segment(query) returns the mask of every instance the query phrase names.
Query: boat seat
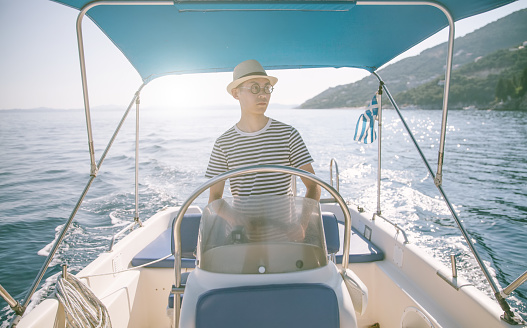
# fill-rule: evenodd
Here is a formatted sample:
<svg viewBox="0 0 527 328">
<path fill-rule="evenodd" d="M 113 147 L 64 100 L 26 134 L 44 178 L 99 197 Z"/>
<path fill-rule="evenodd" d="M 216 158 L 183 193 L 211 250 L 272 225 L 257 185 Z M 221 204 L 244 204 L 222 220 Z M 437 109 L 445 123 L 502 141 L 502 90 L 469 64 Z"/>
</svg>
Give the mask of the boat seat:
<svg viewBox="0 0 527 328">
<path fill-rule="evenodd" d="M 328 254 L 335 254 L 339 252 L 340 248 L 340 244 L 339 227 L 338 222 L 336 217 L 333 213 L 329 212 L 323 212 L 322 215 L 324 232 L 325 236 L 327 250 Z"/>
<path fill-rule="evenodd" d="M 196 248 L 201 214 L 186 214 L 183 218 L 181 225 L 182 259 L 182 268 L 195 268 L 195 259 L 194 252 Z M 170 227 L 135 256 L 132 260 L 132 266 L 137 266 L 146 264 L 161 258 L 169 254 L 173 254 L 173 222 Z M 350 240 L 350 248 L 349 263 L 362 263 L 383 260 L 385 254 L 370 241 L 353 228 Z M 336 257 L 337 264 L 342 263 L 342 255 L 337 253 L 342 252 L 341 241 L 340 235 L 343 235 L 344 227 L 343 223 L 337 220 L 336 216 L 330 212 L 323 212 L 322 216 L 328 254 L 337 254 Z M 174 257 L 171 256 L 166 259 L 146 266 L 150 268 L 174 268 Z"/>
<path fill-rule="evenodd" d="M 184 215 L 181 225 L 182 268 L 195 268 L 195 257 L 194 253 L 196 249 L 200 222 L 201 218 L 201 214 L 188 214 Z M 169 228 L 148 245 L 132 259 L 132 266 L 137 266 L 146 264 L 166 256 L 174 253 L 173 236 L 173 231 L 174 219 Z M 174 268 L 174 257 L 173 255 L 163 260 L 146 266 L 150 268 Z"/>
<path fill-rule="evenodd" d="M 384 258 L 384 252 L 376 246 L 369 240 L 365 237 L 358 231 L 354 228 L 352 228 L 350 239 L 350 246 L 349 263 L 367 263 L 377 261 L 382 261 Z M 342 254 L 337 254 L 336 258 L 337 264 L 342 264 Z M 344 223 L 339 221 L 339 229 L 343 236 L 344 230 Z"/>
<path fill-rule="evenodd" d="M 197 301 L 195 319 L 196 317 L 196 328 L 221 327 L 237 328 L 248 327 L 256 328 L 271 327 L 275 328 L 288 327 L 317 327 L 335 328 L 340 326 L 338 301 L 335 292 L 328 286 L 321 284 L 286 284 L 281 285 L 246 286 L 240 287 L 214 289 L 202 294 Z"/>
<path fill-rule="evenodd" d="M 349 263 L 366 263 L 376 261 L 384 260 L 384 253 L 369 240 L 362 235 L 354 228 L 352 228 L 350 239 L 350 246 Z M 341 242 L 344 238 L 339 237 L 344 235 L 344 222 L 338 221 L 334 213 L 330 212 L 323 212 L 322 215 L 328 254 L 336 253 L 336 264 L 342 264 L 342 251 Z"/>
</svg>

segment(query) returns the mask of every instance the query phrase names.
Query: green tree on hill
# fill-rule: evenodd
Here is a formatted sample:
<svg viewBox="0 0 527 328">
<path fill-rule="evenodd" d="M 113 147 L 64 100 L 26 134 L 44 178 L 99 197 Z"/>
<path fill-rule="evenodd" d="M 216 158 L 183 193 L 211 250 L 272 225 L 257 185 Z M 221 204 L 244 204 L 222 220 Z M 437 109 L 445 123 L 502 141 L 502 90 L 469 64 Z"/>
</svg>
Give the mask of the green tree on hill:
<svg viewBox="0 0 527 328">
<path fill-rule="evenodd" d="M 523 97 L 527 92 L 527 66 L 523 71 L 520 80 L 520 86 L 519 95 Z"/>
<path fill-rule="evenodd" d="M 506 101 L 515 98 L 519 98 L 524 96 L 527 90 L 527 67 L 525 67 L 522 72 L 519 78 L 512 76 L 512 78 L 500 78 L 497 84 L 496 89 L 496 101 Z"/>
<path fill-rule="evenodd" d="M 516 96 L 516 89 L 512 80 L 510 79 L 504 78 L 500 78 L 498 81 L 495 92 L 497 101 L 506 101 Z"/>
<path fill-rule="evenodd" d="M 474 105 L 480 108 L 525 109 L 524 103 L 521 99 L 527 90 L 527 48 L 517 47 L 516 50 L 506 49 L 499 50 L 476 61 L 465 65 L 453 71 L 450 86 L 449 108 L 462 108 L 466 106 Z M 442 105 L 441 97 L 444 91 L 440 78 L 396 95 L 394 100 L 401 105 L 414 105 L 421 108 L 440 109 Z"/>
</svg>

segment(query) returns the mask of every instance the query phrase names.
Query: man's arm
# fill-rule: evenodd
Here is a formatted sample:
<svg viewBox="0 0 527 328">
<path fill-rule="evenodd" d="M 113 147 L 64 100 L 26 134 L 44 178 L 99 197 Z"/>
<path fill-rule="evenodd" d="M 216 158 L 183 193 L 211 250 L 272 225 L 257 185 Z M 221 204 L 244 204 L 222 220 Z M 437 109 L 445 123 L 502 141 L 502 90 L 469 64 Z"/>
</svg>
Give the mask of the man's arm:
<svg viewBox="0 0 527 328">
<path fill-rule="evenodd" d="M 302 181 L 306 187 L 306 192 L 305 196 L 306 198 L 310 198 L 316 200 L 320 200 L 321 193 L 321 189 L 319 185 L 316 183 L 312 181 L 302 177 L 301 178 Z M 315 174 L 314 170 L 311 164 L 310 163 L 302 166 L 300 169 L 304 170 L 313 174 Z"/>
<path fill-rule="evenodd" d="M 302 207 L 302 211 L 300 217 L 300 227 L 291 226 L 291 228 L 288 232 L 288 236 L 291 240 L 296 241 L 300 241 L 304 240 L 307 227 L 310 221 L 311 216 L 314 209 L 311 207 L 309 202 L 304 202 Z M 320 186 L 316 183 L 312 181 L 302 177 L 300 178 L 306 187 L 306 191 L 305 198 L 310 198 L 319 201 L 321 194 L 321 190 Z M 307 164 L 300 167 L 303 170 L 315 174 L 314 170 L 311 164 Z"/>
<path fill-rule="evenodd" d="M 225 185 L 225 181 L 220 181 L 222 182 L 219 182 L 210 187 L 209 202 L 210 203 L 214 201 L 222 198 Z"/>
<path fill-rule="evenodd" d="M 232 226 L 239 225 L 242 220 L 243 216 L 237 211 L 229 205 L 226 201 L 222 200 L 221 202 L 217 202 L 213 204 L 213 210 L 225 220 Z M 222 199 L 225 183 L 225 181 L 221 181 L 210 187 L 209 204 L 217 200 Z"/>
</svg>

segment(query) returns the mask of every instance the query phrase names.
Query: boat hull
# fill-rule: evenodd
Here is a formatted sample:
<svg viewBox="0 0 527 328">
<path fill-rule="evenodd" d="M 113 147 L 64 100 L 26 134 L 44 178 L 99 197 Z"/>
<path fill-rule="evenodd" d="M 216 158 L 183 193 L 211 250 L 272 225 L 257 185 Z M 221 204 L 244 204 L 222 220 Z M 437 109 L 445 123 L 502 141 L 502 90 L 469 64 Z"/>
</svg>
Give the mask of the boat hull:
<svg viewBox="0 0 527 328">
<path fill-rule="evenodd" d="M 351 208 L 353 228 L 357 231 L 371 230 L 371 243 L 384 253 L 382 259 L 357 260 L 351 256 L 349 267 L 367 287 L 368 301 L 362 313 L 340 313 L 357 322 L 357 327 L 370 327 L 377 323 L 382 327 L 395 328 L 411 326 L 428 327 L 513 327 L 499 319 L 502 313 L 498 304 L 461 277 L 452 278 L 450 269 L 411 243 L 405 243 L 402 236 L 394 226 L 379 218 L 372 220 L 373 213 L 361 213 Z M 167 308 L 171 287 L 174 283 L 173 267 L 147 267 L 115 274 L 110 274 L 130 267 L 134 257 L 171 227 L 171 222 L 177 214 L 178 208 L 170 208 L 160 212 L 145 222 L 144 226 L 133 231 L 117 243 L 112 252 L 105 252 L 78 274 L 107 307 L 113 327 L 170 327 L 172 318 Z M 298 282 L 298 274 L 312 275 L 317 281 L 324 280 L 344 295 L 346 288 L 342 281 L 335 283 L 341 265 L 331 262 L 327 267 L 292 274 L 258 275 L 238 275 L 220 274 L 211 285 L 201 283 L 188 288 L 195 290 L 197 295 L 207 289 L 231 286 Z M 17 327 L 64 327 L 65 319 L 63 309 L 54 297 L 44 301 L 22 319 Z M 189 289 L 187 301 L 183 301 L 182 327 L 193 327 L 193 318 L 186 316 L 186 307 L 192 307 L 193 300 Z M 339 207 L 333 204 L 322 204 L 322 211 L 334 213 L 339 221 L 343 221 L 343 214 Z M 212 274 L 202 270 L 197 270 L 189 277 L 203 277 Z M 199 208 L 193 207 L 188 211 L 200 214 Z M 357 246 L 352 237 L 351 254 Z M 193 268 L 183 268 L 182 272 L 192 272 Z M 103 276 L 91 276 L 102 273 L 111 273 Z M 352 302 L 347 295 L 345 302 Z M 325 277 L 317 276 L 325 271 Z M 349 327 L 343 323 L 340 327 Z M 306 278 L 307 283 L 312 278 Z M 241 276 L 254 276 L 245 278 Z"/>
</svg>

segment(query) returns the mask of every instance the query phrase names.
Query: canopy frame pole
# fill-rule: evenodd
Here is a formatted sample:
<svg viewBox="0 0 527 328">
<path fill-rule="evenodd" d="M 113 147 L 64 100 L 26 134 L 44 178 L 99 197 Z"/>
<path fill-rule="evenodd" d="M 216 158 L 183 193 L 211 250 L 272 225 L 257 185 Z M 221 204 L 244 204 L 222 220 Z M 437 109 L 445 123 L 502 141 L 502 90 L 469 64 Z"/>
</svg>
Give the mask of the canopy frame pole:
<svg viewBox="0 0 527 328">
<path fill-rule="evenodd" d="M 136 108 L 136 119 L 135 154 L 135 204 L 134 223 L 135 223 L 142 227 L 143 225 L 139 217 L 139 192 L 138 188 L 139 182 L 139 120 L 140 98 L 140 91 L 138 91 L 135 98 Z"/>
<path fill-rule="evenodd" d="M 376 5 L 389 6 L 393 5 L 402 6 L 432 6 L 442 11 L 448 21 L 449 27 L 448 45 L 445 78 L 445 83 L 442 110 L 442 120 L 440 140 L 438 155 L 437 173 L 434 179 L 434 183 L 439 187 L 442 183 L 442 169 L 444 158 L 444 153 L 446 134 L 446 130 L 448 107 L 448 102 L 451 78 L 452 64 L 455 30 L 454 19 L 448 8 L 436 2 L 426 1 L 371 1 L 366 0 L 362 1 L 357 1 L 356 5 Z"/>
<path fill-rule="evenodd" d="M 377 92 L 379 96 L 378 99 L 378 107 L 379 105 L 378 112 L 378 157 L 377 180 L 377 210 L 376 215 L 380 216 L 382 215 L 381 208 L 381 175 L 382 161 L 381 163 L 382 155 L 381 149 L 382 141 L 382 89 L 384 82 L 380 80 L 379 83 L 379 88 Z M 371 132 L 374 133 L 374 131 Z"/>
<path fill-rule="evenodd" d="M 95 160 L 91 119 L 89 100 L 88 88 L 86 70 L 85 56 L 83 40 L 82 25 L 83 19 L 88 11 L 92 8 L 101 5 L 174 5 L 174 1 L 151 1 L 153 2 L 145 1 L 106 1 L 97 1 L 89 3 L 80 10 L 76 23 L 79 57 L 83 92 L 83 96 L 87 128 L 89 152 L 90 154 L 90 175 L 95 176 L 97 175 L 98 169 Z"/>
<path fill-rule="evenodd" d="M 448 46 L 445 77 L 444 92 L 442 112 L 442 120 L 440 142 L 439 148 L 437 174 L 434 174 L 424 155 L 420 149 L 408 126 L 404 120 L 398 107 L 385 84 L 383 86 L 386 93 L 397 112 L 426 165 L 431 175 L 434 179 L 434 183 L 438 189 L 457 224 L 462 234 L 492 290 L 500 306 L 504 312 L 501 319 L 509 323 L 516 323 L 515 316 L 493 279 L 471 240 L 468 233 L 455 212 L 453 206 L 448 199 L 442 188 L 442 168 L 444 157 L 444 153 L 448 107 L 448 101 L 450 86 L 452 67 L 453 52 L 455 32 L 455 28 L 453 16 L 447 8 L 436 2 L 418 1 L 414 2 L 406 1 L 369 1 L 357 1 L 356 5 L 419 5 L 432 6 L 442 11 L 448 20 L 449 26 Z M 382 78 L 375 72 L 372 73 L 382 82 Z"/>
<path fill-rule="evenodd" d="M 36 291 L 45 273 L 71 225 L 71 224 L 96 176 L 98 171 L 107 155 L 134 103 L 140 92 L 146 84 L 143 82 L 134 96 L 123 116 L 101 157 L 97 165 L 95 163 L 94 156 L 93 139 L 91 125 L 91 120 L 87 88 L 86 69 L 83 43 L 82 32 L 82 20 L 88 10 L 97 4 L 92 3 L 83 8 L 79 14 L 77 20 L 77 31 L 79 56 L 81 64 L 81 73 L 84 96 L 84 102 L 86 115 L 89 144 L 91 167 L 90 177 L 69 218 L 62 229 L 49 254 L 27 294 L 22 305 L 23 309 L 27 308 L 32 296 Z"/>
<path fill-rule="evenodd" d="M 452 216 L 456 222 L 471 252 L 474 256 L 487 281 L 490 285 L 497 300 L 504 313 L 501 318 L 508 323 L 514 323 L 514 315 L 505 299 L 499 290 L 497 286 L 471 240 L 469 235 L 458 216 L 457 215 L 453 206 L 447 197 L 441 185 L 435 184 L 440 193 Z M 404 119 L 400 110 L 385 84 L 383 86 L 385 92 L 395 109 L 405 128 L 417 149 L 428 170 L 429 174 L 435 179 L 435 175 L 424 154 L 420 148 L 408 125 Z M 381 81 L 382 81 L 379 75 L 375 72 L 372 73 Z"/>
<path fill-rule="evenodd" d="M 82 86 L 87 130 L 88 138 L 88 143 L 90 158 L 90 175 L 95 177 L 97 174 L 97 170 L 95 162 L 95 157 L 93 139 L 90 108 L 87 81 L 86 72 L 85 55 L 83 42 L 82 25 L 82 20 L 89 8 L 85 10 L 81 10 L 77 18 L 76 27 L 78 47 Z"/>
<path fill-rule="evenodd" d="M 87 11 L 92 8 L 99 5 L 173 5 L 174 1 L 157 1 L 153 2 L 143 1 L 100 1 L 90 3 L 81 9 L 78 15 L 76 25 L 78 46 L 83 92 L 88 138 L 88 143 L 90 155 L 90 177 L 83 191 L 63 228 L 60 233 L 45 261 L 27 293 L 25 298 L 21 306 L 22 313 L 18 314 L 13 318 L 12 322 L 18 321 L 29 304 L 31 298 L 36 291 L 49 266 L 72 223 L 74 218 L 95 178 L 102 164 L 118 134 L 129 112 L 144 86 L 148 82 L 143 82 L 134 96 L 123 116 L 101 157 L 98 164 L 95 163 L 95 158 L 89 101 L 86 73 L 86 69 L 83 40 L 82 31 L 82 21 Z"/>
<path fill-rule="evenodd" d="M 68 220 L 62 229 L 57 239 L 53 245 L 45 262 L 34 281 L 32 286 L 29 290 L 27 295 L 22 305 L 23 309 L 27 308 L 30 301 L 31 297 L 35 292 L 60 245 L 65 237 L 65 235 L 81 205 L 92 183 L 96 177 L 95 175 L 90 175 L 90 177 L 85 187 L 85 188 L 72 211 Z M 115 140 L 135 101 L 140 91 L 145 86 L 144 82 L 140 87 L 138 91 L 134 96 L 123 116 L 99 161 L 96 167 L 97 172 L 99 170 L 103 162 Z"/>
</svg>

